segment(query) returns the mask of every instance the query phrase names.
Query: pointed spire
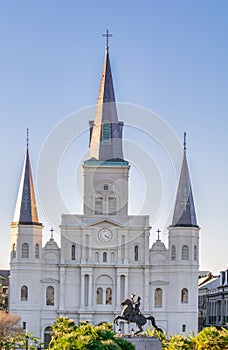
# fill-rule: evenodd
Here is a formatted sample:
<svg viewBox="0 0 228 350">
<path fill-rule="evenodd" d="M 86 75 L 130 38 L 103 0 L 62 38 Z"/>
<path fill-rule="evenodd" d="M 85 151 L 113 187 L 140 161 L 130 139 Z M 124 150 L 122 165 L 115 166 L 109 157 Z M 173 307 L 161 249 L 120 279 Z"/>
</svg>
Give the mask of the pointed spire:
<svg viewBox="0 0 228 350">
<path fill-rule="evenodd" d="M 108 37 L 112 35 L 107 32 L 106 35 L 106 48 L 104 62 L 97 104 L 96 113 L 94 121 L 90 121 L 90 146 L 88 160 L 111 161 L 119 161 L 123 160 L 122 143 L 122 133 L 123 123 L 118 121 L 117 108 L 116 109 L 115 96 L 112 76 L 108 46 Z"/>
<path fill-rule="evenodd" d="M 42 225 L 39 222 L 37 210 L 36 203 L 34 188 L 33 183 L 31 166 L 30 161 L 28 145 L 28 128 L 27 130 L 27 140 L 26 138 L 27 146 L 26 153 L 23 167 L 21 179 L 18 194 L 15 211 L 14 215 L 13 222 L 16 222 L 20 224 L 35 224 Z"/>
<path fill-rule="evenodd" d="M 197 222 L 194 203 L 192 191 L 191 184 L 190 176 L 188 166 L 186 154 L 186 133 L 184 133 L 184 152 L 182 165 L 179 182 L 176 199 L 174 212 L 172 226 L 196 227 L 198 227 Z"/>
</svg>

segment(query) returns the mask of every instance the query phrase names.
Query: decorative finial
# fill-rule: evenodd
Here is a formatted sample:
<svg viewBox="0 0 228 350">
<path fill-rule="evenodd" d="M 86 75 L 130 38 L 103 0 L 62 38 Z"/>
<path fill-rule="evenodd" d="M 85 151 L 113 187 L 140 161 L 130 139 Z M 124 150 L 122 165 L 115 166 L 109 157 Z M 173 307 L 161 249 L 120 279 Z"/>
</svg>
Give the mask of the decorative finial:
<svg viewBox="0 0 228 350">
<path fill-rule="evenodd" d="M 185 131 L 184 133 L 184 151 L 186 151 L 186 135 L 187 135 Z"/>
<path fill-rule="evenodd" d="M 158 239 L 156 240 L 160 240 L 160 235 L 161 231 L 159 229 L 156 231 L 158 234 Z"/>
<path fill-rule="evenodd" d="M 114 35 L 110 34 L 109 35 L 109 30 L 107 29 L 105 34 L 102 34 L 103 37 L 106 37 L 106 49 L 110 48 L 109 47 L 108 42 L 109 37 L 112 37 Z"/>
<path fill-rule="evenodd" d="M 27 150 L 29 149 L 29 128 L 27 128 L 27 134 L 26 138 Z"/>
<path fill-rule="evenodd" d="M 52 228 L 50 230 L 51 234 L 51 238 L 53 241 L 53 235 L 54 229 Z"/>
</svg>

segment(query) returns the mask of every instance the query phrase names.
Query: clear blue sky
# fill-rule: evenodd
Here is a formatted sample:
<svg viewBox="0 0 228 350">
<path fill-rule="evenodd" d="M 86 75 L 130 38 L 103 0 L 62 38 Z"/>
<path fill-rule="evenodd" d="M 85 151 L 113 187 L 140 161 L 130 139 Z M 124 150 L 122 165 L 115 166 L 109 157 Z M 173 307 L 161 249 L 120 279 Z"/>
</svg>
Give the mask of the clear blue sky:
<svg viewBox="0 0 228 350">
<path fill-rule="evenodd" d="M 26 127 L 30 128 L 30 151 L 35 182 L 37 162 L 41 147 L 50 131 L 66 116 L 73 112 L 96 103 L 104 53 L 104 38 L 100 35 L 108 28 L 114 36 L 111 40 L 111 61 L 117 100 L 142 106 L 155 112 L 164 118 L 181 140 L 184 131 L 188 132 L 188 155 L 198 220 L 201 230 L 201 250 L 200 269 L 209 270 L 215 273 L 227 268 L 228 234 L 227 224 L 228 168 L 227 156 L 228 142 L 227 134 L 228 90 L 228 2 L 224 0 L 217 1 L 206 0 L 112 1 L 56 1 L 51 0 L 27 1 L 2 1 L 0 3 L 0 110 L 1 126 L 0 149 L 1 164 L 0 181 L 0 268 L 7 268 L 9 260 L 10 223 L 12 219 L 25 150 Z M 44 223 L 46 235 L 50 228 L 48 223 Z M 156 222 L 152 231 L 155 240 L 155 231 L 157 227 Z M 83 154 L 87 151 L 87 142 Z"/>
</svg>

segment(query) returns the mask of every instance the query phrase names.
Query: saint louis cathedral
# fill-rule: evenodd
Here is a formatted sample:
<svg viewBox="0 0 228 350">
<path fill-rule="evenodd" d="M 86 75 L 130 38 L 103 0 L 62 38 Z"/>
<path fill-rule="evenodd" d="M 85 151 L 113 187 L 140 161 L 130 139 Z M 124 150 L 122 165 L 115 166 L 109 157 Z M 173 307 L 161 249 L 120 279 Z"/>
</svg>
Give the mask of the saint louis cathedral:
<svg viewBox="0 0 228 350">
<path fill-rule="evenodd" d="M 128 215 L 128 184 L 130 165 L 124 156 L 122 144 L 122 135 L 124 123 L 118 119 L 108 46 L 107 44 L 94 121 L 90 121 L 90 140 L 87 160 L 82 164 L 83 184 L 83 214 L 62 214 L 61 228 L 61 247 L 58 246 L 52 236 L 44 246 L 42 239 L 43 224 L 39 221 L 28 146 L 26 153 L 16 204 L 15 212 L 11 226 L 11 247 L 10 312 L 20 316 L 23 327 L 43 340 L 47 340 L 53 323 L 58 316 L 66 316 L 78 322 L 88 321 L 95 325 L 103 321 L 112 323 L 114 318 L 121 313 L 120 302 L 133 292 L 141 297 L 141 311 L 145 316 L 153 315 L 159 328 L 171 333 L 182 333 L 197 332 L 198 312 L 198 292 L 197 288 L 199 259 L 199 227 L 197 222 L 185 148 L 183 150 L 183 158 L 172 221 L 169 226 L 168 247 L 158 238 L 149 248 L 150 228 L 148 215 Z M 135 324 L 120 323 L 116 330 L 127 333 Z"/>
</svg>

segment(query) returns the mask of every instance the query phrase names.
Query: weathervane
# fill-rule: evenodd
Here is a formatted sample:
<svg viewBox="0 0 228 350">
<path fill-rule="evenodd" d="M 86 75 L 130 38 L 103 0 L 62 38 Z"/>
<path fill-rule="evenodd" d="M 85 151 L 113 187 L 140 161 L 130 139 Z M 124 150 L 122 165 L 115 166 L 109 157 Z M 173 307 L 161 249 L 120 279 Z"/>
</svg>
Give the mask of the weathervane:
<svg viewBox="0 0 228 350">
<path fill-rule="evenodd" d="M 114 36 L 111 34 L 109 34 L 109 30 L 107 29 L 105 34 L 102 34 L 103 37 L 106 37 L 106 47 L 108 50 L 109 46 L 108 44 L 109 38 L 110 37 Z"/>
</svg>

